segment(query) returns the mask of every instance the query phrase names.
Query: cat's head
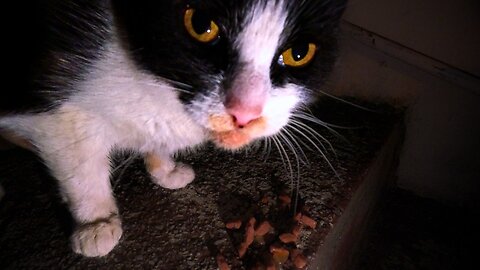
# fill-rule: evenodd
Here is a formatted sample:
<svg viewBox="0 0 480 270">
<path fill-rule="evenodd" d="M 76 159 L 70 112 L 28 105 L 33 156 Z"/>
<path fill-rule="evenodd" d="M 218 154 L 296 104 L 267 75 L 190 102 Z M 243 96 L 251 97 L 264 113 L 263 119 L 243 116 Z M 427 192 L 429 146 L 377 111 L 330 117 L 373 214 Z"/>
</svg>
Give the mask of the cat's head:
<svg viewBox="0 0 480 270">
<path fill-rule="evenodd" d="M 116 7 L 120 18 L 119 22 L 125 26 L 127 44 L 140 66 L 149 72 L 166 80 L 179 89 L 179 97 L 194 120 L 210 131 L 212 140 L 218 145 L 227 149 L 238 149 L 256 139 L 277 133 L 287 124 L 293 111 L 310 102 L 315 96 L 315 90 L 321 87 L 334 62 L 336 45 L 335 35 L 346 0 L 220 0 L 198 1 L 178 0 L 174 1 L 146 0 L 135 1 L 117 0 Z"/>
</svg>

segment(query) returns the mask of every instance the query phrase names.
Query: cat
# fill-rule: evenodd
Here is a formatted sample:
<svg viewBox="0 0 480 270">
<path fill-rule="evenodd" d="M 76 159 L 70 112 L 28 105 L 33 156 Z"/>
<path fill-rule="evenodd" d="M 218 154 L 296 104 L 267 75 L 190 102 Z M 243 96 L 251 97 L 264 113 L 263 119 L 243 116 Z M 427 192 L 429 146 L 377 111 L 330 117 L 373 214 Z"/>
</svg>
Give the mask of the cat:
<svg viewBox="0 0 480 270">
<path fill-rule="evenodd" d="M 69 0 L 40 0 L 20 9 L 32 23 L 19 30 L 17 44 L 24 53 L 16 56 L 19 63 L 13 63 L 17 84 L 12 91 L 2 91 L 0 103 L 0 131 L 5 138 L 38 154 L 58 181 L 60 193 L 77 225 L 71 237 L 73 251 L 88 257 L 105 256 L 116 246 L 122 234 L 121 221 L 110 184 L 110 156 L 113 151 L 128 149 L 142 154 L 153 182 L 165 188 L 176 189 L 184 187 L 195 179 L 194 171 L 188 165 L 177 163 L 171 158 L 177 152 L 190 149 L 209 141 L 226 150 L 235 151 L 278 132 L 287 125 L 292 114 L 315 100 L 336 60 L 338 26 L 347 0 L 135 0 Z"/>
</svg>

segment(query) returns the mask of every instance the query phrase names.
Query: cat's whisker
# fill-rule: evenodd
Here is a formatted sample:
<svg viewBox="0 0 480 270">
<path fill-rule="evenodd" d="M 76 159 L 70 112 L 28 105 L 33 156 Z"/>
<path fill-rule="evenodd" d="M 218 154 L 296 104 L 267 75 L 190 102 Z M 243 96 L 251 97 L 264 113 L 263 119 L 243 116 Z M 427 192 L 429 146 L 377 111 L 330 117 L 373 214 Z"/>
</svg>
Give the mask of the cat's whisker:
<svg viewBox="0 0 480 270">
<path fill-rule="evenodd" d="M 297 129 L 292 129 L 294 130 L 302 136 L 309 142 L 311 143 L 314 148 L 318 151 L 327 163 L 334 173 L 336 177 L 340 179 L 340 177 L 338 173 L 331 162 L 328 158 L 325 153 L 326 151 L 324 147 L 323 146 L 324 150 L 323 152 L 318 145 L 308 136 L 299 130 Z M 304 127 L 300 125 L 296 127 Z M 304 129 L 304 130 L 308 132 L 308 131 Z M 294 124 L 294 122 L 291 123 Z"/>
<path fill-rule="evenodd" d="M 118 166 L 111 170 L 111 175 L 113 175 L 118 169 L 122 168 L 122 169 L 115 180 L 113 182 L 113 188 L 114 190 L 117 186 L 126 170 L 133 162 L 138 156 L 139 155 L 131 154 L 130 154 L 128 158 L 127 158 L 121 163 Z"/>
<path fill-rule="evenodd" d="M 300 121 L 294 120 L 292 119 L 290 122 L 290 127 L 300 134 L 305 138 L 310 137 L 306 136 L 309 135 L 316 140 L 324 151 L 327 151 L 327 149 L 324 145 L 323 142 L 327 143 L 333 151 L 333 147 L 332 145 L 325 137 L 321 135 L 312 128 Z M 300 129 L 307 133 L 308 134 L 307 135 L 302 132 L 302 131 L 298 130 Z"/>
<path fill-rule="evenodd" d="M 305 120 L 319 125 L 324 128 L 326 128 L 329 132 L 333 134 L 338 138 L 344 141 L 344 142 L 348 142 L 348 140 L 342 135 L 337 131 L 329 126 L 324 124 L 320 121 L 315 121 L 316 118 L 312 118 L 307 115 L 303 115 L 298 113 L 294 113 L 293 115 L 292 113 L 292 118 L 295 118 L 299 120 Z M 313 132 L 318 134 L 315 130 L 307 125 L 301 121 L 298 121 L 298 122 L 307 127 Z M 317 136 L 321 137 L 323 140 L 327 141 L 326 140 L 323 136 L 319 135 Z"/>
<path fill-rule="evenodd" d="M 298 111 L 292 114 L 295 114 L 293 115 L 304 117 L 304 119 L 317 124 L 324 127 L 329 128 L 345 129 L 346 130 L 358 129 L 360 127 L 351 127 L 338 125 L 330 123 L 327 122 L 319 119 L 311 112 L 302 111 Z"/>
<path fill-rule="evenodd" d="M 292 176 L 293 176 L 293 172 L 290 160 L 288 156 L 288 154 L 277 136 L 279 134 L 277 134 L 271 137 L 276 146 L 279 151 L 282 162 L 285 168 L 290 174 Z"/>
<path fill-rule="evenodd" d="M 376 111 L 365 107 L 342 98 L 329 93 L 320 89 L 317 89 L 314 91 L 319 92 L 328 97 L 333 99 L 344 103 L 348 105 L 350 105 L 356 108 L 371 112 L 375 112 Z"/>
<path fill-rule="evenodd" d="M 262 141 L 263 141 L 264 144 L 262 156 L 263 156 L 264 162 L 268 162 L 267 161 L 270 155 L 271 151 L 271 138 L 269 137 L 264 137 Z"/>
<path fill-rule="evenodd" d="M 291 179 L 292 193 L 292 197 L 294 197 L 293 215 L 297 214 L 296 213 L 297 208 L 299 191 L 300 179 L 300 162 L 298 154 L 296 152 L 295 148 L 289 140 L 289 139 L 282 134 L 286 130 L 281 130 L 278 135 L 280 136 L 290 149 L 294 155 L 296 159 L 296 163 L 297 175 L 296 179 L 295 179 L 292 166 L 289 161 L 291 175 L 290 173 Z"/>
<path fill-rule="evenodd" d="M 288 130 L 288 126 L 287 126 L 280 132 L 283 133 L 289 138 L 284 137 L 287 139 L 291 142 L 291 147 L 293 150 L 295 145 L 299 152 L 300 161 L 304 164 L 309 164 L 308 158 L 302 148 L 300 144 L 293 134 Z M 292 143 L 294 144 L 293 146 Z M 301 153 L 301 157 L 300 155 Z"/>
<path fill-rule="evenodd" d="M 296 162 L 299 164 L 300 163 L 299 159 L 300 160 L 299 156 L 294 146 L 290 140 L 284 135 L 284 130 L 283 130 L 279 132 L 279 138 L 285 142 L 285 143 L 291 151 L 295 157 Z"/>
<path fill-rule="evenodd" d="M 191 95 L 195 95 L 196 94 L 190 91 L 178 88 L 175 88 L 175 92 L 176 91 L 187 94 Z"/>
</svg>

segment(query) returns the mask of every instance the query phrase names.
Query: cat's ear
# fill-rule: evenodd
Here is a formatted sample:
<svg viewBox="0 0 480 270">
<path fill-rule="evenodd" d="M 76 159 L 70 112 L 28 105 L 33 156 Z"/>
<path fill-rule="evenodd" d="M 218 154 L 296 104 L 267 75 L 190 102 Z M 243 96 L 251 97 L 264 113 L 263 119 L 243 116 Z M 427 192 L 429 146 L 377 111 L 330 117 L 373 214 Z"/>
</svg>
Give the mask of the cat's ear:
<svg viewBox="0 0 480 270">
<path fill-rule="evenodd" d="M 328 17 L 330 22 L 331 22 L 332 26 L 338 26 L 347 6 L 348 0 L 330 0 L 329 7 L 327 10 L 325 15 Z"/>
<path fill-rule="evenodd" d="M 300 24 L 312 26 L 315 30 L 315 28 L 326 30 L 327 29 L 334 29 L 338 26 L 347 5 L 348 0 L 301 0 L 299 1 L 292 1 L 287 4 L 287 8 L 290 14 L 290 20 L 293 26 Z"/>
</svg>

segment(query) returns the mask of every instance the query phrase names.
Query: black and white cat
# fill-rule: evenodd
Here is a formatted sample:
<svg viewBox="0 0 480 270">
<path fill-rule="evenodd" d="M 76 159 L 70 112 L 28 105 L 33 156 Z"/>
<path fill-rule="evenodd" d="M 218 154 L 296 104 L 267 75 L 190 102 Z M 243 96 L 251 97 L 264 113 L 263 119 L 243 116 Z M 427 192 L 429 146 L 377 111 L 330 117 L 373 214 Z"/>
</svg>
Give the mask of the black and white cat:
<svg viewBox="0 0 480 270">
<path fill-rule="evenodd" d="M 114 150 L 129 149 L 142 154 L 154 182 L 163 187 L 173 189 L 184 187 L 194 179 L 194 171 L 186 165 L 175 163 L 170 157 L 178 152 L 211 141 L 221 148 L 235 150 L 278 132 L 287 125 L 292 113 L 314 100 L 317 88 L 321 87 L 335 60 L 336 34 L 340 17 L 344 9 L 346 0 L 117 0 L 36 0 L 28 11 L 33 24 L 22 35 L 31 42 L 24 69 L 28 75 L 19 75 L 18 83 L 12 91 L 2 91 L 0 102 L 0 126 L 3 136 L 38 153 L 58 180 L 62 197 L 68 205 L 77 225 L 72 237 L 73 251 L 88 256 L 107 255 L 118 242 L 122 234 L 121 222 L 110 184 L 110 155 Z"/>
</svg>

